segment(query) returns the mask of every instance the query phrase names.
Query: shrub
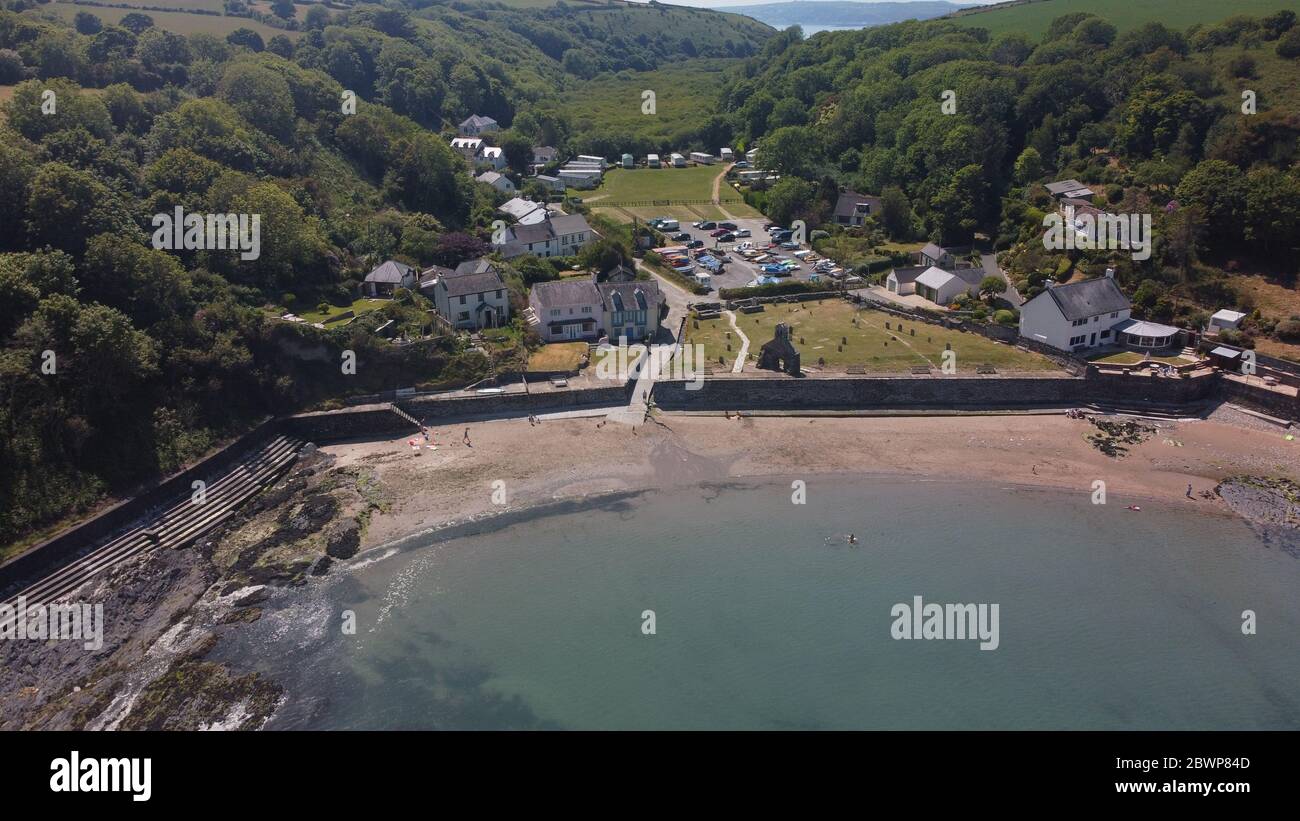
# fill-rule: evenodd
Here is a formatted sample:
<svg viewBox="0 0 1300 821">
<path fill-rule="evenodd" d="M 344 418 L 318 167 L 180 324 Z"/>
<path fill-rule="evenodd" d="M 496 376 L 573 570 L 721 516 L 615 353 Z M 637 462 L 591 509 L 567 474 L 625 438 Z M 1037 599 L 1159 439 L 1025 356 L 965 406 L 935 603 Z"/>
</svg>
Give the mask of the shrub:
<svg viewBox="0 0 1300 821">
<path fill-rule="evenodd" d="M 1008 326 L 1016 326 L 1018 319 L 1015 312 L 1007 309 L 1000 309 L 995 312 L 993 318 L 997 324 Z"/>
<path fill-rule="evenodd" d="M 1293 59 L 1300 56 L 1300 27 L 1294 27 L 1279 39 L 1276 49 L 1276 53 L 1280 56 L 1287 59 Z"/>
<path fill-rule="evenodd" d="M 1300 342 L 1300 320 L 1295 317 L 1279 322 L 1273 330 L 1278 339 L 1285 342 Z"/>
</svg>

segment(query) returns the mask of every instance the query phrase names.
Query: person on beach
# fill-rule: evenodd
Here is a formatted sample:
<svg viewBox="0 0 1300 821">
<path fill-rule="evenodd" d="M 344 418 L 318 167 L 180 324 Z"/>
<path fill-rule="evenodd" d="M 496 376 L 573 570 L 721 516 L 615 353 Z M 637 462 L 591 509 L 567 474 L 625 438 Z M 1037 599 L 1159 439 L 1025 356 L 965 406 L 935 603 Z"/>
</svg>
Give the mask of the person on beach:
<svg viewBox="0 0 1300 821">
<path fill-rule="evenodd" d="M 463 443 L 467 446 L 472 447 L 472 444 L 470 440 L 469 429 L 468 427 L 464 430 L 463 439 Z"/>
<path fill-rule="evenodd" d="M 1188 483 L 1186 491 L 1186 497 L 1192 500 L 1193 496 L 1192 494 L 1193 488 L 1192 483 Z"/>
</svg>

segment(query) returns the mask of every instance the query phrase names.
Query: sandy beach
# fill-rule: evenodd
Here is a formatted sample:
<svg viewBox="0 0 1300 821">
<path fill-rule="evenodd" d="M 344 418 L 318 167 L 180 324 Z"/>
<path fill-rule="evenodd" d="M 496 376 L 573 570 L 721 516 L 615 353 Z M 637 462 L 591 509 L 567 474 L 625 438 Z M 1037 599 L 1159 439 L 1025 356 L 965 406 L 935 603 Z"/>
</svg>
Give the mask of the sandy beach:
<svg viewBox="0 0 1300 821">
<path fill-rule="evenodd" d="M 1244 474 L 1297 478 L 1296 442 L 1283 439 L 1288 432 L 1226 408 L 1204 421 L 1145 421 L 1157 430 L 1118 459 L 1103 454 L 1086 438 L 1097 430 L 1089 421 L 1054 415 L 871 417 L 735 417 L 662 414 L 635 428 L 599 418 L 551 419 L 532 426 L 527 419 L 497 420 L 434 429 L 438 450 L 412 450 L 407 439 L 332 444 L 324 448 L 339 464 L 369 467 L 386 491 L 388 510 L 372 519 L 360 546 L 370 548 L 412 533 L 482 515 L 595 494 L 770 476 L 810 477 L 829 474 L 863 474 L 1052 488 L 1090 494 L 1094 480 L 1105 481 L 1109 504 L 1121 507 L 1147 499 L 1178 503 L 1201 513 L 1231 513 L 1222 499 L 1201 497 L 1228 476 Z M 471 444 L 462 440 L 467 427 Z"/>
</svg>

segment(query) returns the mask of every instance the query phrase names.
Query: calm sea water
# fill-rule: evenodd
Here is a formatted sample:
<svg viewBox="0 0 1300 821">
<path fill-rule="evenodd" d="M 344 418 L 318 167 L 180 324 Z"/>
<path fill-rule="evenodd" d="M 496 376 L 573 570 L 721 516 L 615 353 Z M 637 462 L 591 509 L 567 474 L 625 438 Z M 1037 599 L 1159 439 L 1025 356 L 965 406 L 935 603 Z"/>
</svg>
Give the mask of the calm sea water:
<svg viewBox="0 0 1300 821">
<path fill-rule="evenodd" d="M 967 484 L 840 478 L 810 481 L 806 506 L 792 505 L 788 480 L 648 494 L 444 541 L 418 536 L 367 565 L 279 599 L 289 605 L 231 633 L 219 652 L 279 678 L 293 693 L 271 728 L 1300 728 L 1300 560 L 1265 546 L 1238 520 L 1192 514 L 1196 503 L 1128 512 L 1125 499 L 1094 507 L 1086 491 L 1068 494 Z M 926 602 L 999 604 L 1000 648 L 982 652 L 974 641 L 902 641 L 891 639 L 891 607 L 920 594 Z M 1257 612 L 1258 635 L 1241 634 L 1242 610 Z M 338 626 L 344 609 L 356 613 L 357 633 L 344 636 Z M 656 611 L 656 635 L 641 633 L 644 610 Z M 852 531 L 864 544 L 854 549 L 841 538 Z"/>
</svg>

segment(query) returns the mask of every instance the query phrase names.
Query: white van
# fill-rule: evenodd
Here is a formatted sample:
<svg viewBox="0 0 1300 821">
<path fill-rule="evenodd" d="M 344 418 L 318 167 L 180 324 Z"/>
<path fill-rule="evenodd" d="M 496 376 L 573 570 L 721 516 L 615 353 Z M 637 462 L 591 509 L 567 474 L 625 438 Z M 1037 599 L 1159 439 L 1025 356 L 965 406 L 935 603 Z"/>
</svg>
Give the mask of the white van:
<svg viewBox="0 0 1300 821">
<path fill-rule="evenodd" d="M 680 231 L 679 221 L 675 219 L 662 219 L 658 226 L 660 231 Z"/>
<path fill-rule="evenodd" d="M 694 279 L 697 284 L 707 288 L 712 289 L 711 276 L 710 274 L 702 272 L 696 272 L 694 275 Z"/>
</svg>

